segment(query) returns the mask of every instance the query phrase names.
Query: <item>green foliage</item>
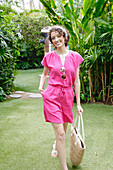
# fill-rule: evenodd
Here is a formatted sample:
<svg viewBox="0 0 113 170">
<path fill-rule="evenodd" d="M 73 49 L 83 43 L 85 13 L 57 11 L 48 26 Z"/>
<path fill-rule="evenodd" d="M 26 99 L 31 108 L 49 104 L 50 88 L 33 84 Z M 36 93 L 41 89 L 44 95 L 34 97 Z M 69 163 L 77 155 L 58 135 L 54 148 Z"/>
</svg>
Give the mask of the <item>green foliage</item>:
<svg viewBox="0 0 113 170">
<path fill-rule="evenodd" d="M 113 13 L 112 15 L 113 9 L 113 4 L 111 0 L 86 0 L 82 1 L 76 0 L 68 0 L 70 1 L 58 0 L 59 1 L 51 0 L 48 1 L 44 0 L 40 0 L 44 6 L 47 13 L 50 19 L 53 24 L 59 24 L 67 28 L 70 33 L 71 37 L 69 44 L 71 50 L 77 51 L 82 55 L 85 60 L 83 64 L 82 64 L 80 76 L 81 82 L 81 99 L 87 101 L 90 99 L 91 102 L 98 100 L 98 96 L 102 90 L 100 98 L 101 101 L 105 102 L 109 102 L 109 97 L 111 86 L 110 87 L 111 81 L 112 68 L 113 48 Z"/>
<path fill-rule="evenodd" d="M 4 91 L 2 87 L 0 87 L 0 101 L 4 102 L 3 101 L 6 96 L 7 96 Z"/>
<path fill-rule="evenodd" d="M 44 52 L 44 46 L 43 44 L 39 44 L 39 39 L 42 38 L 40 34 L 41 34 L 41 29 L 46 26 L 49 25 L 49 21 L 47 21 L 46 17 L 43 12 L 39 12 L 39 10 L 33 10 L 19 14 L 11 8 L 11 3 L 12 5 L 13 1 L 10 1 L 10 5 L 8 0 L 7 2 L 4 6 L 4 4 L 0 5 L 0 9 L 2 9 L 0 12 L 0 101 L 3 101 L 3 98 L 8 94 L 14 89 L 14 84 L 13 86 L 15 68 L 19 68 L 23 69 L 34 68 L 40 67 L 42 58 L 43 58 Z M 18 2 L 17 5 L 18 7 Z"/>
<path fill-rule="evenodd" d="M 0 101 L 2 101 L 5 95 L 5 94 L 9 94 L 13 88 L 14 73 L 15 65 L 15 60 L 20 53 L 19 54 L 18 47 L 18 43 L 17 45 L 18 39 L 18 26 L 14 21 L 15 14 L 11 12 L 8 15 L 6 10 L 6 12 L 2 10 L 0 12 Z"/>
<path fill-rule="evenodd" d="M 20 69 L 24 69 L 33 68 L 41 67 L 41 61 L 44 55 L 44 44 L 40 43 L 42 44 L 39 43 L 39 39 L 44 39 L 44 37 L 41 37 L 41 29 L 45 27 L 46 26 L 50 25 L 49 21 L 47 20 L 46 16 L 43 16 L 41 12 L 34 10 L 36 11 L 30 11 L 29 13 L 25 13 L 22 15 L 21 15 L 19 19 L 20 23 L 21 39 L 19 43 L 20 52 L 20 56 L 17 58 L 17 62 L 16 68 Z"/>
<path fill-rule="evenodd" d="M 0 10 L 2 10 L 6 13 L 4 14 L 8 14 L 7 15 L 11 12 L 15 14 L 17 14 L 17 12 L 16 11 L 12 9 L 11 4 L 5 3 L 7 4 L 2 3 L 2 6 L 0 3 Z"/>
</svg>

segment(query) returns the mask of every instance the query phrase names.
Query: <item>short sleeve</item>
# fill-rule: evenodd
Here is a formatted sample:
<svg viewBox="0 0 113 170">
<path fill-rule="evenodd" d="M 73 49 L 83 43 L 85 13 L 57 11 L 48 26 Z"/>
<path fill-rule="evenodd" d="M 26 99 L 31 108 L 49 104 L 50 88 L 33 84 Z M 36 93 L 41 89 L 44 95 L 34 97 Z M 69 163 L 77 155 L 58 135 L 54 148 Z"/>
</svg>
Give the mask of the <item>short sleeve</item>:
<svg viewBox="0 0 113 170">
<path fill-rule="evenodd" d="M 43 59 L 41 63 L 43 66 L 48 67 L 47 59 L 48 55 L 49 54 L 46 54 Z"/>
<path fill-rule="evenodd" d="M 79 66 L 84 60 L 80 54 L 76 52 L 74 52 L 74 55 L 76 68 L 80 67 Z"/>
</svg>

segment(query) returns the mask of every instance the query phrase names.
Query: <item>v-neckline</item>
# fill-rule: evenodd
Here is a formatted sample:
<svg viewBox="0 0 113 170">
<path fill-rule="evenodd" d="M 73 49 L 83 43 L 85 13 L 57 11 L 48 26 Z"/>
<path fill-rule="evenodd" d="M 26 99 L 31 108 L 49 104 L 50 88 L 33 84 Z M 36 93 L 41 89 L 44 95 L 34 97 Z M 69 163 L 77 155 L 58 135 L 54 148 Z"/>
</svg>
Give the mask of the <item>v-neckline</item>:
<svg viewBox="0 0 113 170">
<path fill-rule="evenodd" d="M 57 51 L 54 51 L 55 53 L 59 58 L 61 64 L 64 68 L 66 61 L 66 59 L 70 52 L 70 50 L 67 51 L 69 51 L 67 55 L 65 57 L 64 65 L 62 62 L 60 56 L 55 52 Z"/>
</svg>

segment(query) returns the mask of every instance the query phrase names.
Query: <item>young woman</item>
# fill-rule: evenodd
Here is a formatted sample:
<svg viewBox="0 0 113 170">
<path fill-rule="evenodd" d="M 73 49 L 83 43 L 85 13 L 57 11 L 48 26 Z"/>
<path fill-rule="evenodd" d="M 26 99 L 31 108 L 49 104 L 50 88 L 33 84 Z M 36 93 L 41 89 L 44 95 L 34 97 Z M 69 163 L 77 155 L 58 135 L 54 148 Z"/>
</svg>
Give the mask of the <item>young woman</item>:
<svg viewBox="0 0 113 170">
<path fill-rule="evenodd" d="M 74 89 L 76 93 L 77 105 L 77 112 L 79 115 L 82 114 L 83 110 L 80 104 L 80 89 L 79 70 L 79 66 L 83 60 L 79 53 L 71 51 L 67 49 L 67 44 L 69 40 L 69 35 L 63 27 L 59 26 L 54 26 L 50 29 L 49 34 L 49 39 L 54 46 L 56 50 L 52 52 L 45 55 L 42 64 L 44 68 L 40 81 L 39 90 L 43 97 L 44 111 L 45 121 L 51 123 L 55 132 L 56 138 L 56 140 L 53 146 L 52 156 L 55 157 L 58 155 L 60 160 L 61 164 L 63 170 L 68 170 L 66 160 L 65 140 L 65 136 L 68 124 L 69 123 L 73 123 L 73 115 L 72 110 L 73 106 L 74 92 L 72 86 L 73 85 L 74 85 Z M 44 84 L 45 84 L 48 73 L 49 70 L 49 78 L 48 85 L 45 90 L 43 90 Z"/>
</svg>

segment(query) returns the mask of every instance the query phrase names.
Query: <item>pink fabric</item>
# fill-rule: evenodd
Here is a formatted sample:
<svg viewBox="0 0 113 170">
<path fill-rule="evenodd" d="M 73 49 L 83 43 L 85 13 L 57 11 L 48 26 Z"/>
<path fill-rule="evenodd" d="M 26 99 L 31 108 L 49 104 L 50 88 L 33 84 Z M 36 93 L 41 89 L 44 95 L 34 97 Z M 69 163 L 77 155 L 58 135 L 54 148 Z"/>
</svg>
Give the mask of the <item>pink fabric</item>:
<svg viewBox="0 0 113 170">
<path fill-rule="evenodd" d="M 73 123 L 73 116 L 72 109 L 73 105 L 74 93 L 72 87 L 73 84 L 74 86 L 74 83 L 76 76 L 77 67 L 82 63 L 83 59 L 79 53 L 75 52 L 69 50 L 69 54 L 66 56 L 64 66 L 65 68 L 66 80 L 61 79 L 61 75 L 64 73 L 61 73 L 60 68 L 63 67 L 60 57 L 60 56 L 57 55 L 55 51 L 52 52 L 45 55 L 42 62 L 42 65 L 48 68 L 49 68 L 49 72 L 50 72 L 48 84 L 49 84 L 44 91 L 42 95 L 43 95 L 44 111 L 45 120 L 46 122 L 61 123 L 67 123 L 65 122 Z"/>
</svg>

